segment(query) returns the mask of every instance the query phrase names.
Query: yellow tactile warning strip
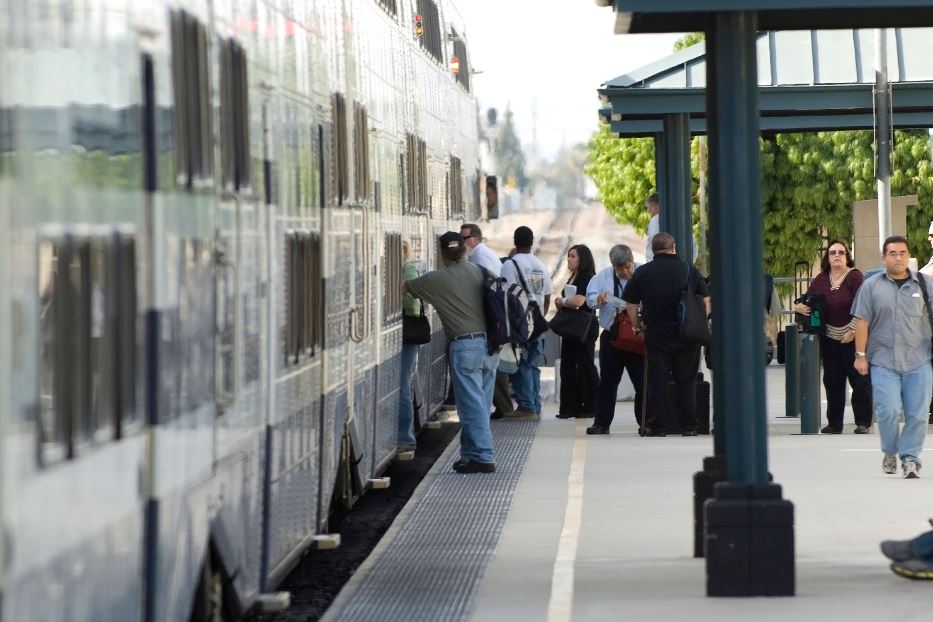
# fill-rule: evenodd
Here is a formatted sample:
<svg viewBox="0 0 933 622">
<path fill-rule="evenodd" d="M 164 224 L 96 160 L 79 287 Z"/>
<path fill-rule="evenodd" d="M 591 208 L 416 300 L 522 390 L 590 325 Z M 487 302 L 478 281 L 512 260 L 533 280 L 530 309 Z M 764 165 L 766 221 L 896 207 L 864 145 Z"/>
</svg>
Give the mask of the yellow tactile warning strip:
<svg viewBox="0 0 933 622">
<path fill-rule="evenodd" d="M 583 509 L 584 480 L 586 459 L 586 427 L 591 421 L 587 419 L 576 419 L 575 436 L 568 479 L 568 493 L 563 524 L 559 540 L 557 553 L 554 564 L 551 585 L 551 593 L 548 609 L 548 622 L 568 622 L 572 621 L 574 573 Z"/>
</svg>

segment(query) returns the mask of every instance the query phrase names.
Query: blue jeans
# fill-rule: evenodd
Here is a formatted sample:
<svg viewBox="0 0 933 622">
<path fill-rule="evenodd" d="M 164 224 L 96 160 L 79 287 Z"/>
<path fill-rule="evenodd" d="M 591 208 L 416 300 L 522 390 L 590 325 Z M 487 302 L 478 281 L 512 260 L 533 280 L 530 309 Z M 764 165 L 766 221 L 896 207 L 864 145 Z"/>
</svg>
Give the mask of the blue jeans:
<svg viewBox="0 0 933 622">
<path fill-rule="evenodd" d="M 901 461 L 914 460 L 920 467 L 920 456 L 928 424 L 928 412 L 933 390 L 933 370 L 930 363 L 925 363 L 919 367 L 903 374 L 883 367 L 871 365 L 871 380 L 873 391 L 874 408 L 881 440 L 881 449 L 885 455 L 899 454 Z M 902 430 L 898 430 L 898 416 L 902 411 L 904 415 L 905 424 Z"/>
<path fill-rule="evenodd" d="M 414 446 L 416 442 L 413 423 L 414 415 L 412 399 L 412 374 L 418 359 L 419 345 L 403 345 L 401 353 L 401 378 L 399 398 L 397 443 L 403 446 Z"/>
<path fill-rule="evenodd" d="M 462 460 L 489 463 L 494 462 L 493 441 L 490 426 L 490 415 L 498 356 L 488 354 L 485 337 L 452 341 L 450 345 L 450 369 L 461 427 L 460 439 Z"/>
<path fill-rule="evenodd" d="M 540 340 L 533 340 L 522 346 L 521 358 L 518 365 L 518 371 L 510 376 L 511 384 L 517 400 L 519 409 L 534 413 L 541 413 L 540 386 L 540 365 L 543 361 Z"/>
</svg>

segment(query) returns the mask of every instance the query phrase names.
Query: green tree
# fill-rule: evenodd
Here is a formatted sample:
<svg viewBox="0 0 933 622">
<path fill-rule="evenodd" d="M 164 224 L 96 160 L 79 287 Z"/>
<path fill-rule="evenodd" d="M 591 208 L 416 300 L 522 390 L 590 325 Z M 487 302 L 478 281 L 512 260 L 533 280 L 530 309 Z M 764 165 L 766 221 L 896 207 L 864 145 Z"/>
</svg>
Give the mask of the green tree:
<svg viewBox="0 0 933 622">
<path fill-rule="evenodd" d="M 507 106 L 502 124 L 498 132 L 495 144 L 495 153 L 500 175 L 505 185 L 510 185 L 525 189 L 528 185 L 528 177 L 525 170 L 526 162 L 523 150 L 515 128 L 513 116 L 510 106 Z"/>
<path fill-rule="evenodd" d="M 689 33 L 674 43 L 674 51 L 679 51 L 705 40 L 705 33 L 701 32 L 692 32 L 694 33 Z"/>
<path fill-rule="evenodd" d="M 589 156 L 585 171 L 598 188 L 600 201 L 617 222 L 631 224 L 639 232 L 645 233 L 650 216 L 644 208 L 644 199 L 653 192 L 655 187 L 655 164 L 653 138 L 620 138 L 611 132 L 608 124 L 601 124 L 588 143 Z"/>
<path fill-rule="evenodd" d="M 583 197 L 584 170 L 588 157 L 588 152 L 586 144 L 578 144 L 568 147 L 563 147 L 556 156 L 553 162 L 547 162 L 533 175 L 534 181 L 544 183 L 552 187 L 556 194 L 556 201 L 559 206 L 568 205 Z"/>
<path fill-rule="evenodd" d="M 765 270 L 775 275 L 792 276 L 796 261 L 817 262 L 826 237 L 836 237 L 852 241 L 852 201 L 875 198 L 873 135 L 867 131 L 775 134 L 760 140 L 761 200 Z M 604 124 L 592 135 L 586 170 L 597 186 L 600 199 L 618 222 L 631 224 L 639 231 L 645 231 L 647 215 L 642 207 L 644 197 L 654 188 L 654 160 L 653 145 L 651 139 L 618 139 Z M 926 239 L 927 227 L 933 214 L 933 166 L 930 161 L 929 137 L 922 131 L 896 131 L 892 157 L 892 195 L 918 194 L 918 207 L 908 210 L 907 222 L 908 238 L 913 253 L 922 265 L 931 252 Z M 693 162 L 694 190 L 698 182 L 696 142 L 694 138 Z M 694 216 L 697 221 L 697 195 L 694 191 Z"/>
</svg>

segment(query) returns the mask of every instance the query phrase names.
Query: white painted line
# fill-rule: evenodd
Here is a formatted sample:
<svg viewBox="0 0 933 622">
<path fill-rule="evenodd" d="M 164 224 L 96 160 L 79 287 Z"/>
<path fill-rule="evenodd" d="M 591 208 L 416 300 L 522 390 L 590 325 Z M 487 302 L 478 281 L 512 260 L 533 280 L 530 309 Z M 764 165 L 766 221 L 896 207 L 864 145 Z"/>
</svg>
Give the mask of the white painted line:
<svg viewBox="0 0 933 622">
<path fill-rule="evenodd" d="M 572 613 L 574 582 L 574 569 L 582 520 L 584 475 L 586 460 L 586 440 L 585 429 L 590 420 L 584 419 L 576 419 L 575 436 L 568 479 L 568 493 L 563 524 L 552 574 L 551 591 L 548 609 L 548 622 L 571 622 Z"/>
</svg>

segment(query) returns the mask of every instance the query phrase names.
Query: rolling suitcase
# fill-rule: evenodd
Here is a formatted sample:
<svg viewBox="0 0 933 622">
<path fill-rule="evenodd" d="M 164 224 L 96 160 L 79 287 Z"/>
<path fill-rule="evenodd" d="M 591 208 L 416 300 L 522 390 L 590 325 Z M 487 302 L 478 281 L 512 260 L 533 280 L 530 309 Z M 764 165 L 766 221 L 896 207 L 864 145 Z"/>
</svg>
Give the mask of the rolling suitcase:
<svg viewBox="0 0 933 622">
<path fill-rule="evenodd" d="M 695 390 L 696 400 L 697 433 L 706 435 L 710 434 L 710 410 L 711 392 L 710 383 L 705 380 L 702 372 L 698 372 Z M 677 426 L 678 419 L 676 401 L 676 387 L 674 381 L 667 381 L 665 388 L 665 414 L 667 422 L 673 426 Z"/>
</svg>

